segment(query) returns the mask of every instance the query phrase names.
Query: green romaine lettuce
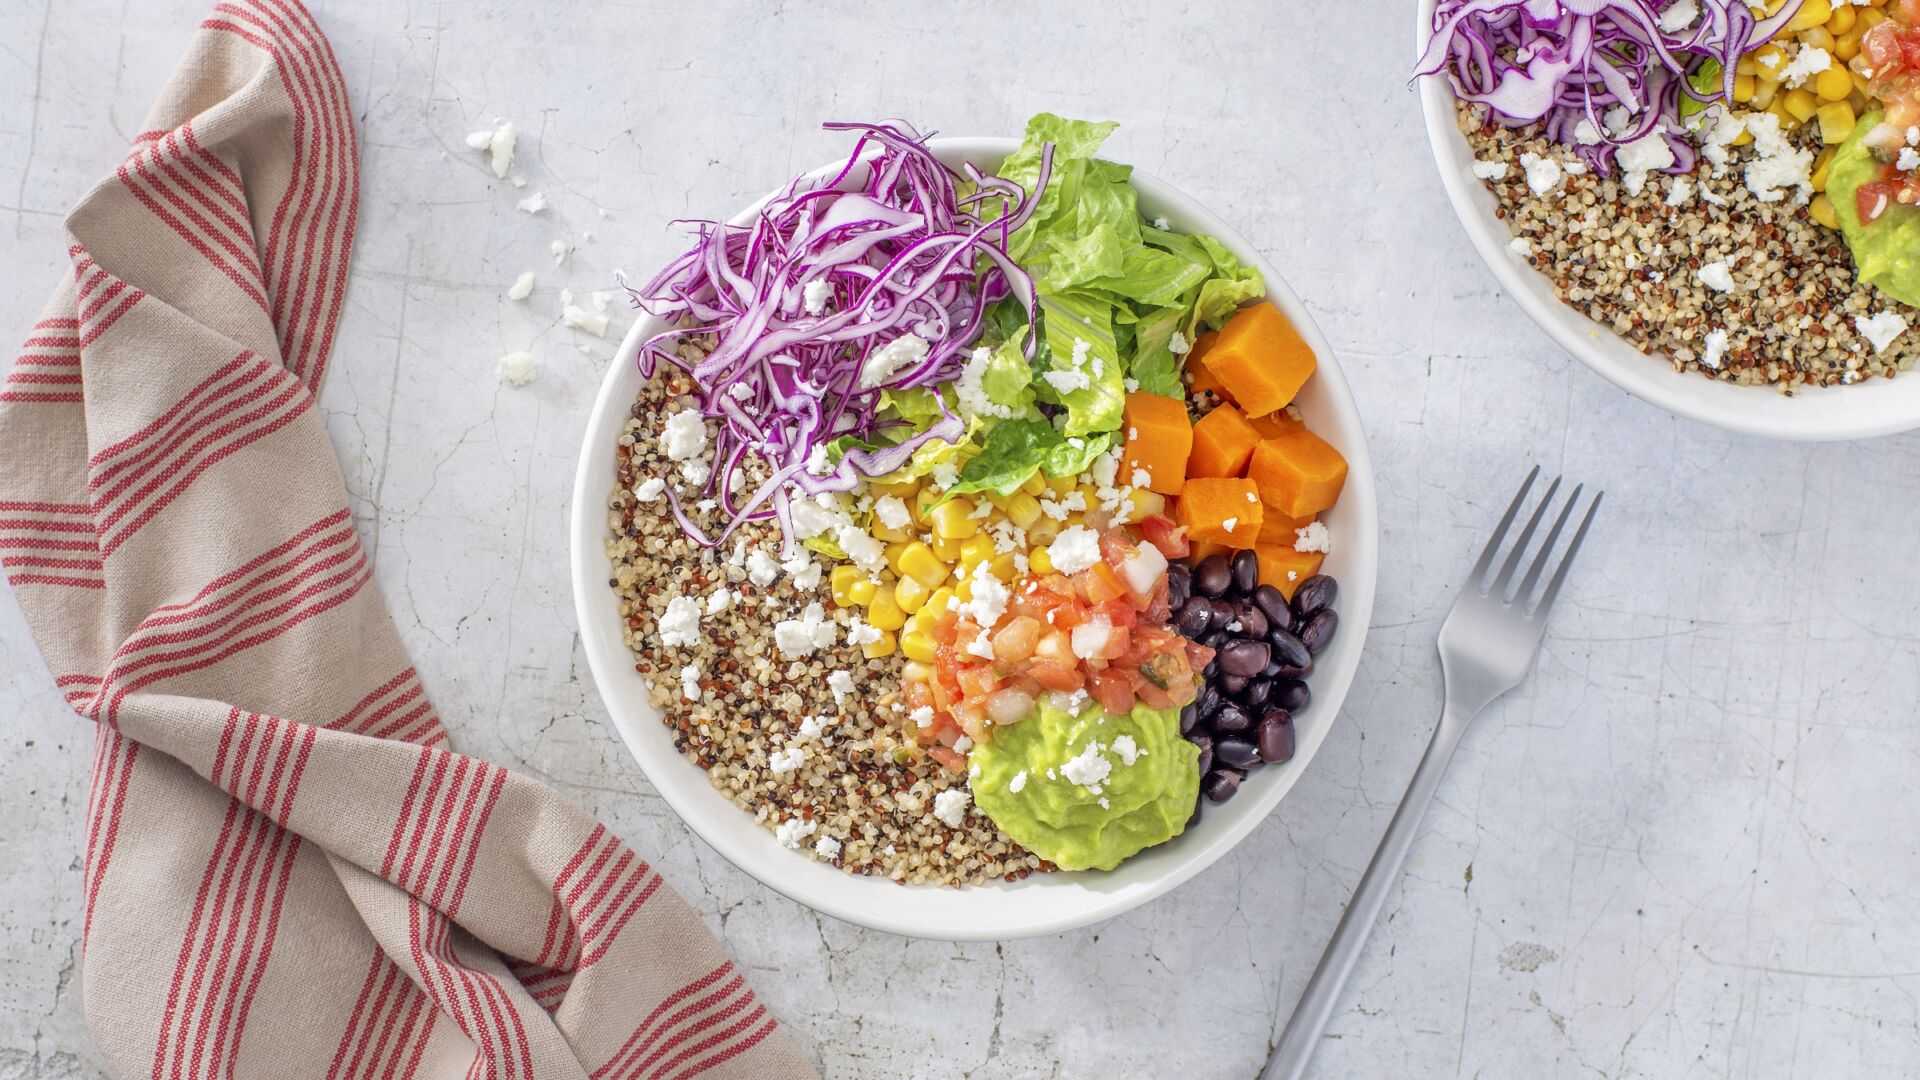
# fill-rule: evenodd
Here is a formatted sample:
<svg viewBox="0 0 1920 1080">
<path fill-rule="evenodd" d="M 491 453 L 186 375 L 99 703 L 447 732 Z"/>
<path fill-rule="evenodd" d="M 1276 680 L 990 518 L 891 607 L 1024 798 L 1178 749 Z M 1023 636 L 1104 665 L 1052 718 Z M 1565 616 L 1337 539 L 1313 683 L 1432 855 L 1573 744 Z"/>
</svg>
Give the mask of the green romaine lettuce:
<svg viewBox="0 0 1920 1080">
<path fill-rule="evenodd" d="M 948 496 L 988 490 L 1004 496 L 1014 494 L 1030 477 L 1043 470 L 1050 476 L 1076 476 L 1090 468 L 1093 460 L 1112 446 L 1111 433 L 1085 438 L 1063 436 L 1050 422 L 1037 419 L 1006 420 L 991 428 L 979 453 L 966 462 L 959 475 L 959 482 L 947 491 Z"/>
</svg>

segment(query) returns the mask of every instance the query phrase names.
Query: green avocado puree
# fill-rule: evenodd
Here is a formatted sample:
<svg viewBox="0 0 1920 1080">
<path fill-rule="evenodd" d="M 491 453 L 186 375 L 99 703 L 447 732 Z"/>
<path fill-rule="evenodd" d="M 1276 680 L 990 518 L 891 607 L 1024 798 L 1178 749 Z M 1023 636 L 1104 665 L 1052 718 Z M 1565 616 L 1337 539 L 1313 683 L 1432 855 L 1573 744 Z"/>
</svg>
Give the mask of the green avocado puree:
<svg viewBox="0 0 1920 1080">
<path fill-rule="evenodd" d="M 1860 186 L 1878 177 L 1883 164 L 1864 143 L 1864 136 L 1881 123 L 1882 113 L 1874 112 L 1862 117 L 1829 164 L 1827 190 L 1860 278 L 1876 286 L 1883 293 L 1906 304 L 1920 306 L 1920 209 L 1895 203 L 1870 225 L 1861 224 L 1855 194 Z"/>
<path fill-rule="evenodd" d="M 978 769 L 970 780 L 974 801 L 1010 838 L 1063 869 L 1110 869 L 1137 852 L 1182 833 L 1198 795 L 1198 748 L 1180 737 L 1177 711 L 1136 705 L 1129 715 L 1107 715 L 1097 704 L 1089 703 L 1076 714 L 1061 709 L 1050 694 L 1026 720 L 995 728 L 992 739 L 973 749 L 969 762 Z"/>
</svg>

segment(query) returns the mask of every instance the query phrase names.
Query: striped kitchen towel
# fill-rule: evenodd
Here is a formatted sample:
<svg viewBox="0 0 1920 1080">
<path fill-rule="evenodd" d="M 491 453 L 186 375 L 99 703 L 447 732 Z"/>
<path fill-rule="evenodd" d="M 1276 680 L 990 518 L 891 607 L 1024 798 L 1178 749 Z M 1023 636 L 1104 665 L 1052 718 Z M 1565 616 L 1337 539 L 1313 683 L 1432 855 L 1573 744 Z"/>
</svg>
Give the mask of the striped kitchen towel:
<svg viewBox="0 0 1920 1080">
<path fill-rule="evenodd" d="M 543 786 L 453 751 L 376 591 L 316 399 L 343 304 L 360 179 L 348 92 L 327 41 L 297 0 L 219 2 L 124 162 L 67 217 L 72 265 L 0 389 L 0 562 L 66 700 L 98 733 L 84 824 L 83 986 L 87 1020 L 105 1058 L 120 1077 L 238 1077 L 783 1078 L 813 1075 L 698 918 L 633 850 Z"/>
</svg>

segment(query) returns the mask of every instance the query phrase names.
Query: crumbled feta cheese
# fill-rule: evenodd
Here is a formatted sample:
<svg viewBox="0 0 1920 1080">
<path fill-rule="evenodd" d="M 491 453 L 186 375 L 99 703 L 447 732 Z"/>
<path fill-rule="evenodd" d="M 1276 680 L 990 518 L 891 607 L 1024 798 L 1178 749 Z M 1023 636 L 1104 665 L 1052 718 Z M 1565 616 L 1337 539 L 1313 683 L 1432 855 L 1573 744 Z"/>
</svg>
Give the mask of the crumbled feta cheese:
<svg viewBox="0 0 1920 1080">
<path fill-rule="evenodd" d="M 982 563 L 975 568 L 972 581 L 972 598 L 953 607 L 960 614 L 970 615 L 979 626 L 989 630 L 996 626 L 1004 615 L 1012 594 L 1007 586 L 992 574 L 988 564 Z"/>
<path fill-rule="evenodd" d="M 1048 554 L 1057 572 L 1064 574 L 1072 574 L 1088 568 L 1101 559 L 1097 534 L 1084 526 L 1074 524 L 1062 531 L 1048 548 Z"/>
<path fill-rule="evenodd" d="M 1696 272 L 1697 279 L 1703 284 L 1720 293 L 1727 293 L 1734 290 L 1735 282 L 1728 264 L 1725 260 L 1719 260 L 1700 267 Z"/>
<path fill-rule="evenodd" d="M 1532 253 L 1531 243 L 1525 236 L 1516 236 L 1510 242 L 1508 246 L 1511 251 L 1522 257 L 1530 257 Z"/>
<path fill-rule="evenodd" d="M 699 685 L 699 664 L 688 664 L 680 670 L 683 697 L 689 701 L 699 701 L 701 694 L 701 689 Z"/>
<path fill-rule="evenodd" d="M 840 855 L 842 848 L 841 842 L 830 836 L 821 836 L 814 844 L 814 852 L 822 858 L 831 861 Z"/>
<path fill-rule="evenodd" d="M 812 315 L 821 315 L 825 310 L 826 304 L 832 293 L 831 284 L 824 280 L 816 280 L 807 283 L 803 290 L 803 302 L 805 313 Z"/>
<path fill-rule="evenodd" d="M 1090 741 L 1079 754 L 1070 759 L 1060 766 L 1060 772 L 1070 782 L 1097 792 L 1100 785 L 1106 781 L 1112 771 L 1112 762 L 1101 754 L 1101 745 L 1096 741 Z"/>
<path fill-rule="evenodd" d="M 1543 195 L 1558 187 L 1562 179 L 1562 170 L 1560 164 L 1551 158 L 1528 152 L 1521 155 L 1520 164 L 1525 172 L 1530 190 L 1536 195 Z"/>
<path fill-rule="evenodd" d="M 545 211 L 548 206 L 545 196 L 542 192 L 536 191 L 516 202 L 516 208 L 526 213 L 536 215 Z"/>
<path fill-rule="evenodd" d="M 1475 161 L 1471 167 L 1472 175 L 1479 180 L 1503 180 L 1509 171 L 1509 165 L 1504 162 L 1489 162 Z"/>
<path fill-rule="evenodd" d="M 798 850 L 802 841 L 816 832 L 818 826 L 816 822 L 795 816 L 780 822 L 775 830 L 777 842 L 790 849 Z"/>
<path fill-rule="evenodd" d="M 1672 178 L 1664 204 L 1669 207 L 1680 207 L 1691 201 L 1693 194 L 1692 183 L 1686 176 L 1676 176 Z"/>
<path fill-rule="evenodd" d="M 791 746 L 773 752 L 769 757 L 769 769 L 775 775 L 784 775 L 795 771 L 806 761 L 807 751 L 804 747 Z"/>
<path fill-rule="evenodd" d="M 974 744 L 973 740 L 969 736 L 962 735 L 954 741 L 953 748 L 956 752 L 963 753 L 967 753 L 973 748 Z"/>
<path fill-rule="evenodd" d="M 909 333 L 895 338 L 870 354 L 862 366 L 856 389 L 869 390 L 881 387 L 890 379 L 904 369 L 918 365 L 928 356 L 929 342 L 915 334 Z"/>
<path fill-rule="evenodd" d="M 607 335 L 610 324 L 610 316 L 603 312 L 591 312 L 574 305 L 566 305 L 562 312 L 562 323 L 569 328 L 585 331 L 603 338 Z"/>
<path fill-rule="evenodd" d="M 1872 344 L 1876 353 L 1883 351 L 1910 326 L 1908 321 L 1896 311 L 1888 310 L 1872 316 L 1855 316 L 1854 323 L 1856 330 Z"/>
<path fill-rule="evenodd" d="M 877 642 L 882 638 L 884 632 L 855 616 L 847 626 L 847 642 L 850 647 L 860 647 Z"/>
<path fill-rule="evenodd" d="M 1238 516 L 1231 516 L 1224 519 L 1221 523 L 1223 530 L 1230 534 L 1233 533 L 1239 522 Z"/>
<path fill-rule="evenodd" d="M 1754 138 L 1753 146 L 1756 157 L 1744 169 L 1745 186 L 1760 202 L 1777 202 L 1785 197 L 1785 189 L 1790 187 L 1798 190 L 1798 201 L 1805 201 L 1812 192 L 1810 175 L 1815 159 L 1814 150 L 1796 147 L 1782 130 L 1779 117 L 1769 113 L 1752 113 L 1748 117 L 1745 125 Z"/>
<path fill-rule="evenodd" d="M 634 489 L 633 494 L 636 500 L 643 503 L 649 503 L 657 501 L 661 498 L 665 488 L 665 481 L 658 477 L 648 479 Z"/>
<path fill-rule="evenodd" d="M 536 278 L 532 272 L 524 272 L 519 274 L 506 293 L 508 299 L 518 301 L 526 299 L 532 293 Z"/>
<path fill-rule="evenodd" d="M 909 713 L 909 719 L 919 728 L 925 729 L 931 727 L 933 719 L 933 709 L 929 706 L 918 706 Z"/>
<path fill-rule="evenodd" d="M 1022 770 L 1013 776 L 1009 782 L 1008 787 L 1009 792 L 1017 794 L 1023 790 L 1026 784 L 1028 777 L 1028 771 Z"/>
<path fill-rule="evenodd" d="M 813 602 L 805 606 L 799 619 L 778 621 L 774 628 L 774 644 L 783 658 L 791 658 L 808 655 L 820 648 L 831 646 L 837 633 L 837 626 L 827 619 L 821 603 Z"/>
<path fill-rule="evenodd" d="M 501 356 L 496 363 L 496 375 L 501 382 L 514 386 L 523 386 L 537 378 L 538 368 L 534 358 L 530 352 L 522 351 L 514 351 Z"/>
<path fill-rule="evenodd" d="M 513 123 L 502 120 L 493 130 L 472 132 L 466 138 L 466 145 L 473 149 L 488 153 L 491 168 L 496 178 L 505 178 L 513 162 L 517 138 Z"/>
<path fill-rule="evenodd" d="M 679 463 L 678 471 L 684 483 L 698 487 L 705 484 L 710 475 L 711 467 L 709 462 L 697 459 L 691 459 Z"/>
<path fill-rule="evenodd" d="M 954 486 L 958 481 L 959 467 L 951 462 L 941 462 L 934 467 L 931 473 L 937 486 L 944 489 Z"/>
<path fill-rule="evenodd" d="M 949 789 L 940 792 L 934 797 L 933 816 L 951 828 L 960 828 L 963 824 L 970 800 L 970 796 L 965 790 Z"/>
<path fill-rule="evenodd" d="M 1169 339 L 1168 346 L 1169 351 L 1176 355 L 1183 356 L 1190 352 L 1192 347 L 1191 343 L 1181 331 L 1177 329 L 1172 332 Z"/>
<path fill-rule="evenodd" d="M 985 634 L 981 634 L 968 643 L 965 650 L 968 654 L 987 660 L 995 660 L 995 653 L 991 641 Z"/>
<path fill-rule="evenodd" d="M 1896 169 L 1905 172 L 1913 172 L 1920 167 L 1920 152 L 1910 145 L 1901 148 L 1895 162 Z"/>
<path fill-rule="evenodd" d="M 706 606 L 706 615 L 713 616 L 721 614 L 732 604 L 733 594 L 726 587 L 721 587 L 709 595 Z"/>
<path fill-rule="evenodd" d="M 1579 145 L 1589 146 L 1598 144 L 1603 141 L 1602 136 L 1589 119 L 1582 118 L 1577 123 L 1573 133 L 1574 140 Z"/>
<path fill-rule="evenodd" d="M 1789 87 L 1797 87 L 1813 76 L 1832 67 L 1832 58 L 1826 49 L 1816 46 L 1802 44 L 1791 62 L 1780 72 L 1779 80 Z"/>
<path fill-rule="evenodd" d="M 1721 366 L 1722 360 L 1728 349 L 1728 333 L 1723 329 L 1716 329 L 1707 333 L 1704 339 L 1705 349 L 1700 362 L 1707 367 L 1718 370 Z"/>
<path fill-rule="evenodd" d="M 746 564 L 749 580 L 755 585 L 763 588 L 771 585 L 778 576 L 779 564 L 762 550 L 756 547 L 747 554 Z"/>
<path fill-rule="evenodd" d="M 696 644 L 699 638 L 699 625 L 701 609 L 697 601 L 687 597 L 673 597 L 659 623 L 660 637 L 663 644 L 671 646 L 690 646 Z"/>
<path fill-rule="evenodd" d="M 1724 175 L 1730 162 L 1729 148 L 1747 129 L 1746 114 L 1736 115 L 1722 109 L 1715 109 L 1702 116 L 1715 116 L 1714 126 L 1707 130 L 1701 146 L 1701 155 L 1714 166 L 1713 175 L 1718 176 Z M 1708 193 L 1702 184 L 1702 197 L 1706 198 Z"/>
<path fill-rule="evenodd" d="M 1639 195 L 1644 189 L 1649 173 L 1672 166 L 1676 160 L 1671 147 L 1662 133 L 1657 129 L 1647 135 L 1618 147 L 1616 151 L 1616 162 L 1623 172 L 1622 183 L 1630 195 Z"/>
<path fill-rule="evenodd" d="M 854 684 L 851 674 L 843 670 L 835 670 L 828 675 L 827 682 L 829 688 L 833 694 L 836 704 L 843 703 L 846 696 L 852 693 L 854 689 Z"/>
<path fill-rule="evenodd" d="M 1042 377 L 1057 393 L 1064 396 L 1075 391 L 1090 388 L 1092 379 L 1086 372 L 1075 370 L 1055 370 L 1046 372 Z"/>
<path fill-rule="evenodd" d="M 849 560 L 870 573 L 878 573 L 885 565 L 885 544 L 854 525 L 846 524 L 835 529 L 834 539 Z"/>
<path fill-rule="evenodd" d="M 822 567 L 804 550 L 780 565 L 788 573 L 795 588 L 802 591 L 810 591 L 818 588 L 822 577 Z"/>
<path fill-rule="evenodd" d="M 1154 228 L 1164 232 L 1172 229 L 1168 219 L 1164 216 L 1159 216 L 1154 219 L 1152 223 Z"/>
<path fill-rule="evenodd" d="M 1330 534 L 1326 524 L 1316 520 L 1302 528 L 1295 530 L 1297 538 L 1293 548 L 1299 552 L 1330 552 Z"/>
<path fill-rule="evenodd" d="M 700 415 L 692 409 L 683 409 L 670 415 L 663 426 L 661 441 L 662 448 L 670 460 L 678 462 L 690 459 L 706 450 L 708 441 L 706 427 Z"/>
<path fill-rule="evenodd" d="M 959 405 L 962 411 L 976 415 L 1004 419 L 1014 417 L 1014 410 L 991 400 L 984 387 L 985 374 L 992 360 L 994 350 L 983 346 L 973 350 L 954 384 Z"/>
<path fill-rule="evenodd" d="M 1664 33 L 1677 34 L 1693 24 L 1698 16 L 1697 0 L 1672 0 L 1668 7 L 1660 13 L 1659 26 Z"/>
<path fill-rule="evenodd" d="M 1123 765 L 1132 766 L 1139 756 L 1146 756 L 1146 751 L 1139 747 L 1132 735 L 1123 733 L 1114 738 L 1111 745 L 1112 751 L 1119 756 Z"/>
</svg>

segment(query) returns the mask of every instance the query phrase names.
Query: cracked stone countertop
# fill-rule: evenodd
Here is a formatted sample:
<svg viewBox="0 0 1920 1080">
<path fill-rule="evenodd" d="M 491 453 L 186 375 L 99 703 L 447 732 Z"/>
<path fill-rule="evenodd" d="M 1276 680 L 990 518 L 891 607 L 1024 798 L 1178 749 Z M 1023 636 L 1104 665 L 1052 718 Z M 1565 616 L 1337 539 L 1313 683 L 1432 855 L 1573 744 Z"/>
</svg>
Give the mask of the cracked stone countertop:
<svg viewBox="0 0 1920 1080">
<path fill-rule="evenodd" d="M 1733 436 L 1673 418 L 1614 389 L 1561 353 L 1503 296 L 1469 249 L 1437 184 L 1407 79 L 1410 4 L 818 4 L 325 0 L 314 5 L 350 79 L 366 171 L 348 307 L 322 402 L 383 591 L 458 747 L 551 782 L 630 839 L 707 918 L 828 1077 L 1253 1077 L 1418 761 L 1440 700 L 1433 638 L 1477 539 L 1530 462 L 1606 486 L 1610 497 L 1531 676 L 1470 731 L 1318 1055 L 1318 1076 L 1903 1077 L 1920 1074 L 1920 723 L 1919 437 L 1811 447 Z M 628 760 L 584 674 L 568 590 L 564 524 L 577 439 L 613 343 L 561 327 L 558 292 L 607 289 L 614 269 L 650 270 L 679 242 L 671 218 L 723 214 L 845 146 L 819 120 L 897 116 L 949 133 L 1011 133 L 1035 110 L 1121 120 L 1111 153 L 1172 182 L 1236 222 L 1306 300 L 1353 382 L 1379 472 L 1383 543 L 1376 619 L 1352 693 L 1326 745 L 1279 811 L 1233 853 L 1172 895 L 1099 927 L 1036 941 L 961 945 L 903 940 L 821 918 L 758 885 L 690 836 Z M 209 0 L 17 0 L 0 6 L 0 219 L 10 233 L 0 325 L 24 333 L 64 263 L 61 213 L 119 158 Z M 76 982 L 80 827 L 92 733 L 62 705 L 9 597 L 0 613 L 0 1077 L 98 1077 Z M 527 190 L 496 181 L 462 137 L 501 116 L 517 123 Z M 539 379 L 520 390 L 497 385 L 495 358 L 523 348 L 539 358 Z M 523 304 L 503 294 L 528 269 L 538 286 Z M 514 207 L 536 189 L 551 206 L 536 217 Z"/>
</svg>

